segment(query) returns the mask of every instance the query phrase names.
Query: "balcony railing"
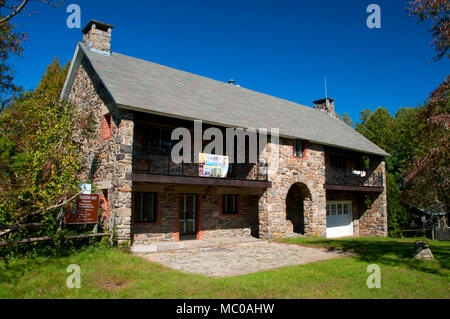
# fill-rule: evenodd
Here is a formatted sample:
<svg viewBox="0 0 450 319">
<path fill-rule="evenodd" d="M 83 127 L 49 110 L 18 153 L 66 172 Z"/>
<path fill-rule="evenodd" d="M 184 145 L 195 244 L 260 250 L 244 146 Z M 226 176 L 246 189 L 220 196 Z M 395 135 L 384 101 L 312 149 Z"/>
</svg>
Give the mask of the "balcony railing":
<svg viewBox="0 0 450 319">
<path fill-rule="evenodd" d="M 133 173 L 176 176 L 199 177 L 199 170 L 200 164 L 196 163 L 174 163 L 169 155 L 151 154 L 133 153 Z M 243 164 L 233 163 L 235 164 L 230 164 L 226 179 L 250 180 L 259 181 L 267 181 L 268 179 L 267 166 L 260 164 L 249 163 Z M 203 177 L 206 178 L 216 178 L 214 177 Z"/>
<path fill-rule="evenodd" d="M 383 172 L 363 171 L 351 169 L 341 169 L 326 167 L 326 175 L 325 177 L 327 186 L 328 185 L 357 186 L 364 187 L 383 187 Z"/>
</svg>

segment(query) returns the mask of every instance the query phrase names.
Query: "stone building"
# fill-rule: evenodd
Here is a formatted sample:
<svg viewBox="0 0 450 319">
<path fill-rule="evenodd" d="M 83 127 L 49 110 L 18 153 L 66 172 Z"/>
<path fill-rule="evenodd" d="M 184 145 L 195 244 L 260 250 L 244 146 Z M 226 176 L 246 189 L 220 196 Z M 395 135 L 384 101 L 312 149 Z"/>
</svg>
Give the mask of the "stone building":
<svg viewBox="0 0 450 319">
<path fill-rule="evenodd" d="M 334 99 L 327 98 L 313 102 L 315 107 L 309 107 L 260 93 L 229 83 L 225 83 L 120 54 L 111 51 L 111 35 L 113 26 L 93 20 L 83 30 L 83 42 L 77 44 L 62 96 L 87 111 L 93 111 L 97 124 L 96 131 L 84 146 L 86 154 L 86 167 L 83 179 L 92 181 L 101 193 L 104 223 L 114 222 L 119 242 L 140 243 L 159 241 L 175 241 L 192 238 L 201 239 L 230 236 L 254 236 L 262 238 L 276 238 L 299 234 L 331 237 L 354 236 L 387 236 L 386 190 L 384 157 L 388 154 L 335 117 Z M 237 162 L 239 154 L 228 154 L 229 170 L 221 177 L 199 176 L 199 171 L 205 167 L 194 161 L 204 149 L 193 146 L 193 163 L 174 161 L 171 152 L 175 142 L 171 137 L 175 128 L 186 128 L 195 135 L 195 127 L 202 120 L 201 136 L 210 128 L 225 135 L 229 128 L 254 128 L 270 132 L 266 141 L 259 136 L 256 161 L 250 161 L 250 136 L 245 137 L 245 162 Z M 215 150 L 210 152 L 224 155 L 225 150 Z M 203 147 L 211 141 L 203 140 Z"/>
</svg>

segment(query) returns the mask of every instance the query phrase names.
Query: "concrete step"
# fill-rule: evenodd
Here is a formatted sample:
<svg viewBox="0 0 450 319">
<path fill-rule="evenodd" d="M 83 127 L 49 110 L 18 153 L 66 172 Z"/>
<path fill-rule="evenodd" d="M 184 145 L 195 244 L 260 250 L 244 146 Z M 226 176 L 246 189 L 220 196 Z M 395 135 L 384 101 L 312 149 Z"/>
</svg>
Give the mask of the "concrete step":
<svg viewBox="0 0 450 319">
<path fill-rule="evenodd" d="M 184 248 L 184 243 L 180 242 L 169 242 L 165 243 L 157 243 L 157 251 L 164 251 L 175 250 Z"/>
<path fill-rule="evenodd" d="M 297 238 L 304 237 L 306 236 L 296 233 L 289 233 L 285 235 L 284 238 Z"/>
<path fill-rule="evenodd" d="M 165 251 L 176 250 L 184 248 L 184 243 L 178 242 L 161 242 L 163 243 L 143 244 L 136 244 L 131 247 L 131 251 L 137 253 L 149 253 L 159 251 Z"/>
<path fill-rule="evenodd" d="M 136 245 L 132 245 L 131 250 L 132 252 L 137 253 L 145 253 L 156 252 L 157 250 L 157 245 L 151 245 L 140 244 Z"/>
</svg>

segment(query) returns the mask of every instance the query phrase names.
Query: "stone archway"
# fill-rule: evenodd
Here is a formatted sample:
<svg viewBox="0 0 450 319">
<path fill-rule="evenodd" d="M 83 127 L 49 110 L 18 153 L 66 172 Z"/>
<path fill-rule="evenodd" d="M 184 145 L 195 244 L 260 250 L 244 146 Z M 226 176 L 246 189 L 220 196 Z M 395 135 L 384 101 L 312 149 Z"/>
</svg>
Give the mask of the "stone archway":
<svg viewBox="0 0 450 319">
<path fill-rule="evenodd" d="M 323 186 L 324 181 L 315 179 L 314 183 L 303 174 L 295 173 L 278 177 L 272 180 L 272 187 L 266 190 L 260 198 L 258 207 L 259 211 L 259 236 L 266 239 L 279 238 L 291 235 L 294 230 L 294 226 L 291 220 L 287 220 L 287 197 L 292 185 L 301 184 L 308 194 L 303 201 L 303 230 L 305 235 L 312 235 L 325 236 L 326 232 L 326 198 Z M 322 178 L 322 175 L 317 176 Z"/>
<path fill-rule="evenodd" d="M 305 221 L 307 222 L 311 212 L 312 206 L 311 194 L 307 186 L 303 183 L 294 183 L 290 188 L 286 196 L 286 220 L 292 224 L 292 228 L 294 233 L 305 235 Z"/>
</svg>

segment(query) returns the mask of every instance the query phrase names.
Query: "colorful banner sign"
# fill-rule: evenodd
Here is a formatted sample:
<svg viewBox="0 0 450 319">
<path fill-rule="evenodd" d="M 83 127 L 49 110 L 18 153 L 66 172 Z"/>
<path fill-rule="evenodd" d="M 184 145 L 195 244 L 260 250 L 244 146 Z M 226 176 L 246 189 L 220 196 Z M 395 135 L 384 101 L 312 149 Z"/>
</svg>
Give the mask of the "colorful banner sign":
<svg viewBox="0 0 450 319">
<path fill-rule="evenodd" d="M 229 166 L 229 161 L 228 156 L 216 155 L 211 154 L 199 153 L 199 176 L 204 177 L 215 177 L 226 178 Z"/>
</svg>

